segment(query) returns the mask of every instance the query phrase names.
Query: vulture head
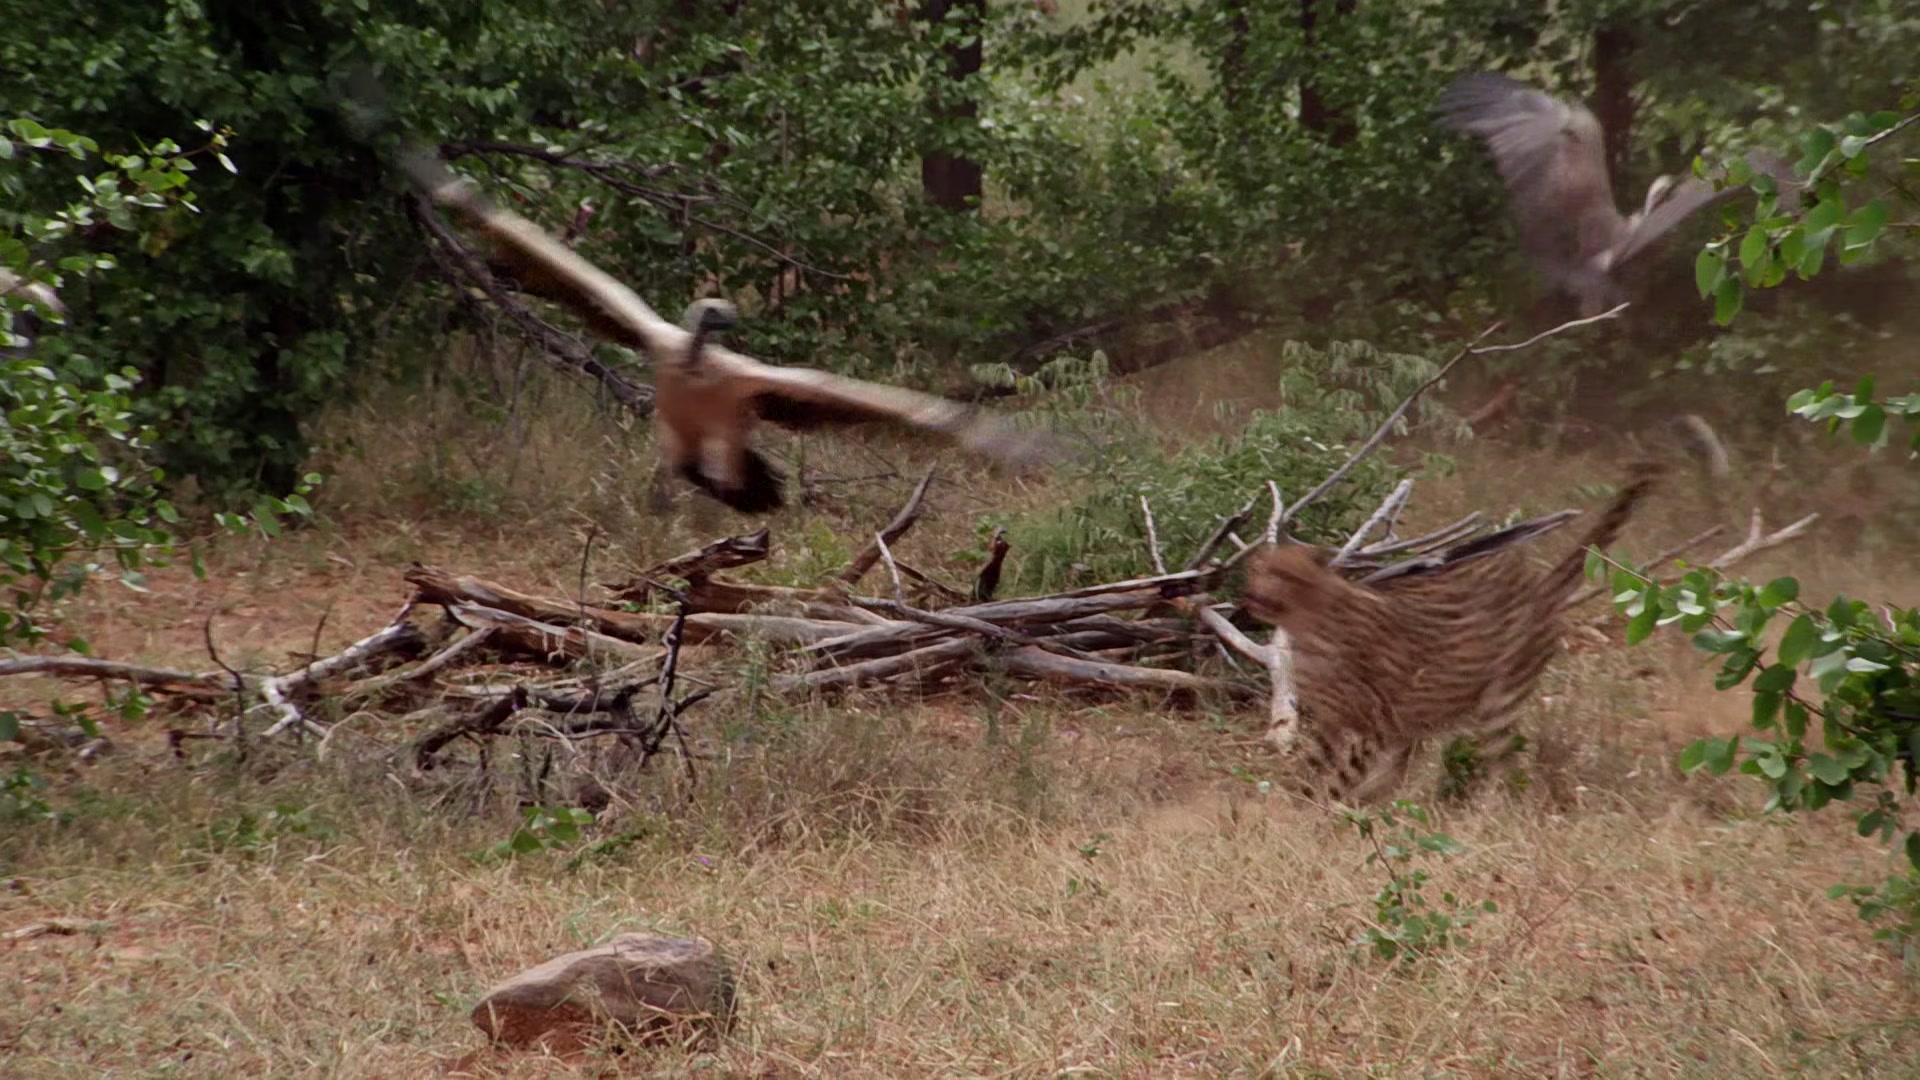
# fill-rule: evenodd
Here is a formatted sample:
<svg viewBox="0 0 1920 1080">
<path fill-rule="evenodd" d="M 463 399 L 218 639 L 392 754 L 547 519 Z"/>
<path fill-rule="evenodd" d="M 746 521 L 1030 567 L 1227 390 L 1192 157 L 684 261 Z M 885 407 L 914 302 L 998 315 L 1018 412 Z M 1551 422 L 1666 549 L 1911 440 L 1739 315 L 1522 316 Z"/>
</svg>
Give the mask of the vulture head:
<svg viewBox="0 0 1920 1080">
<path fill-rule="evenodd" d="M 682 319 L 682 327 L 692 335 L 687 347 L 686 364 L 690 367 L 699 364 L 708 337 L 732 330 L 738 324 L 738 311 L 734 304 L 721 298 L 704 298 L 694 301 L 686 310 Z"/>
<path fill-rule="evenodd" d="M 1625 300 L 1621 270 L 1657 240 L 1698 210 L 1741 193 L 1741 186 L 1720 188 L 1693 177 L 1662 176 L 1651 184 L 1639 210 L 1624 217 L 1616 206 L 1605 159 L 1603 129 L 1592 112 L 1580 103 L 1562 100 L 1501 74 L 1482 72 L 1460 76 L 1441 93 L 1437 104 L 1443 126 L 1481 139 L 1492 156 L 1508 194 L 1523 249 L 1555 287 L 1576 299 L 1584 316 L 1596 314 Z M 1755 170 L 1775 176 L 1786 206 L 1798 188 L 1785 161 L 1757 150 L 1746 157 Z"/>
</svg>

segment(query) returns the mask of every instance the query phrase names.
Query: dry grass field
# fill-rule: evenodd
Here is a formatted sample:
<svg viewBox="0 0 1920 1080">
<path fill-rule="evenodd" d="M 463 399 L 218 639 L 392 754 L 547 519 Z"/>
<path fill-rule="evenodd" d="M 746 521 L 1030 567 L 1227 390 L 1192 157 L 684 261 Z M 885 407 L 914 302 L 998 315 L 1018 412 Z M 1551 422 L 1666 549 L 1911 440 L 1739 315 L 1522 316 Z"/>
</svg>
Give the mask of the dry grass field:
<svg viewBox="0 0 1920 1080">
<path fill-rule="evenodd" d="M 1719 695 L 1683 643 L 1658 640 L 1632 650 L 1578 638 L 1528 710 L 1521 783 L 1489 782 L 1467 801 L 1441 803 L 1432 752 L 1402 795 L 1429 806 L 1463 852 L 1422 858 L 1430 895 L 1496 903 L 1454 947 L 1413 963 L 1385 963 L 1355 944 L 1385 879 L 1368 842 L 1335 817 L 1279 794 L 1287 766 L 1262 741 L 1258 711 L 1166 710 L 1150 699 L 1096 701 L 1015 685 L 918 703 L 876 696 L 737 716 L 690 713 L 693 729 L 726 748 L 700 761 L 692 791 L 677 769 L 656 769 L 572 849 L 481 861 L 517 822 L 510 790 L 486 800 L 420 790 L 398 762 L 411 733 L 389 716 L 343 717 L 324 758 L 290 745 L 259 748 L 243 766 L 205 742 L 177 761 L 153 720 L 112 727 L 115 750 L 93 765 L 52 764 L 44 797 L 65 819 L 0 832 L 0 933 L 58 919 L 69 931 L 0 941 L 0 1073 L 12 1076 L 1215 1076 L 1436 1077 L 1920 1075 L 1920 1004 L 1911 975 L 1826 886 L 1880 878 L 1893 863 L 1836 811 L 1794 821 L 1764 816 L 1751 780 L 1681 777 L 1671 763 L 1688 739 L 1745 723 L 1741 694 Z M 399 573 L 415 559 L 562 596 L 574 592 L 590 527 L 589 581 L 606 581 L 741 525 L 728 512 L 683 500 L 666 522 L 645 510 L 646 438 L 592 414 L 576 390 L 532 378 L 498 423 L 477 431 L 442 386 L 340 415 L 321 524 L 275 543 L 217 545 L 204 582 L 177 568 L 155 573 L 145 595 L 106 584 L 62 613 L 104 656 L 204 668 L 207 618 L 228 664 L 284 667 L 291 654 L 330 651 L 384 623 L 407 596 Z M 600 1047 L 559 1059 L 487 1050 L 466 1013 L 488 984 L 548 956 L 637 928 L 707 935 L 740 963 L 742 1012 L 734 1036 L 704 1053 Z M 843 561 L 855 530 L 885 519 L 917 474 L 912 452 L 821 438 L 808 447 L 819 501 L 776 518 L 770 580 L 810 580 Z M 1623 447 L 1591 439 L 1582 454 L 1490 444 L 1455 447 L 1456 474 L 1421 483 L 1411 525 L 1448 520 L 1468 507 L 1535 510 L 1585 504 L 1576 489 L 1613 480 Z M 1746 567 L 1756 577 L 1794 566 L 1812 593 L 1911 594 L 1913 557 L 1868 534 L 1846 545 L 1824 534 Z M 975 515 L 1045 505 L 1059 492 L 989 479 L 953 465 L 902 556 L 956 574 L 949 554 L 974 542 Z M 1645 553 L 1708 522 L 1683 490 L 1660 498 L 1627 541 Z M 1210 396 L 1201 380 L 1167 372 L 1150 399 L 1180 426 L 1175 387 Z M 1742 525 L 1755 470 L 1744 470 L 1723 512 Z M 14 680 L 0 694 L 27 706 L 50 688 Z"/>
</svg>

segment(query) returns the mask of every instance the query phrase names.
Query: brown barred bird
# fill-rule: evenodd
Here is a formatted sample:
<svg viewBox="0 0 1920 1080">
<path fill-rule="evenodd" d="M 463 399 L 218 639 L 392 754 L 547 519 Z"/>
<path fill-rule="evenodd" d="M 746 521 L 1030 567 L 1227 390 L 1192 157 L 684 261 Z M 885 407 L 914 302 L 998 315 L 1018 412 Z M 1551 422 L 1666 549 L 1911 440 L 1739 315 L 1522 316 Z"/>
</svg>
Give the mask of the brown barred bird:
<svg viewBox="0 0 1920 1080">
<path fill-rule="evenodd" d="M 1641 462 L 1571 552 L 1543 573 L 1530 568 L 1515 546 L 1469 555 L 1367 584 L 1350 581 L 1329 565 L 1332 551 L 1301 544 L 1268 547 L 1250 558 L 1244 604 L 1256 617 L 1285 631 L 1292 640 L 1301 728 L 1310 775 L 1300 790 L 1311 799 L 1357 803 L 1380 799 L 1404 779 L 1412 752 L 1424 738 L 1462 734 L 1487 739 L 1503 733 L 1560 646 L 1562 608 L 1582 580 L 1587 548 L 1609 546 L 1666 469 Z"/>
</svg>

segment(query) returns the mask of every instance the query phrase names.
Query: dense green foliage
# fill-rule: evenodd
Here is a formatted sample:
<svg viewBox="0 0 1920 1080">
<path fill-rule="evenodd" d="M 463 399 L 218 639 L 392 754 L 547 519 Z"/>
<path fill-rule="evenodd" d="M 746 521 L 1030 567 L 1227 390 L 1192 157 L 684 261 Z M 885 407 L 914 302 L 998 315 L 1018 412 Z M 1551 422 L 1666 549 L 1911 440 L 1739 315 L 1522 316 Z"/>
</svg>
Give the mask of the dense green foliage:
<svg viewBox="0 0 1920 1080">
<path fill-rule="evenodd" d="M 140 588 L 142 567 L 175 554 L 181 517 L 161 491 L 165 473 L 153 462 L 154 429 L 137 419 L 131 397 L 141 375 L 130 366 L 115 371 L 76 349 L 59 324 L 59 315 L 20 287 L 0 295 L 0 317 L 10 355 L 0 356 L 0 648 L 32 644 L 47 636 L 43 609 L 85 587 L 93 575 L 110 566 L 127 586 Z M 136 153 L 103 153 L 92 139 L 18 117 L 8 122 L 0 144 L 0 163 L 29 162 L 27 170 L 67 175 L 81 197 L 45 216 L 15 213 L 0 227 L 0 266 L 14 282 L 53 287 L 57 293 L 116 269 L 114 258 L 94 253 L 54 256 L 70 238 L 97 229 L 136 231 L 144 218 L 197 209 L 189 186 L 194 157 L 205 154 L 224 162 L 225 133 L 211 133 L 206 147 L 188 153 L 166 138 Z M 217 513 L 215 521 L 228 530 L 278 532 L 280 515 L 310 513 L 303 496 L 320 478 L 307 475 L 286 498 L 261 497 L 250 514 Z M 17 770 L 0 785 L 0 816 L 37 815 L 44 806 L 32 792 L 38 780 L 31 771 Z M 0 741 L 18 734 L 18 713 L 0 708 Z M 16 317 L 30 313 L 41 323 L 29 340 L 13 332 Z M 63 643 L 70 651 L 88 652 L 86 639 L 73 637 Z M 80 169 L 96 157 L 108 168 L 91 174 Z M 8 172 L 0 191 L 12 191 L 19 172 Z"/>
<path fill-rule="evenodd" d="M 1172 310 L 1360 315 L 1343 328 L 1385 345 L 1422 312 L 1448 311 L 1501 284 L 1515 266 L 1497 183 L 1477 147 L 1432 129 L 1430 101 L 1447 78 L 1470 66 L 1513 70 L 1558 92 L 1596 89 L 1605 122 L 1618 129 L 1623 201 L 1704 148 L 1764 138 L 1795 113 L 1879 107 L 1920 43 L 1920 21 L 1895 0 L 1707 1 L 1680 10 L 1648 0 L 1428 3 L 1102 0 L 1049 20 L 1023 2 L 920 8 L 855 0 L 793 5 L 660 1 L 608 6 L 532 2 L 369 6 L 361 0 L 313 0 L 272 8 L 207 0 L 175 4 L 33 5 L 18 12 L 0 49 L 0 111 L 128 146 L 143 132 L 180 131 L 203 116 L 230 130 L 234 171 L 201 178 L 207 211 L 146 214 L 130 231 L 86 231 L 70 247 L 117 258 L 121 272 L 70 291 L 75 348 L 139 370 L 138 416 L 159 424 L 164 465 L 217 496 L 294 486 L 319 414 L 375 380 L 406 376 L 441 359 L 446 331 L 485 313 L 449 314 L 450 292 L 407 287 L 435 278 L 405 201 L 339 112 L 343 73 L 370 65 L 387 88 L 397 126 L 428 138 L 549 227 L 559 228 L 584 198 L 598 206 L 578 244 L 669 312 L 701 293 L 726 293 L 746 308 L 745 345 L 768 356 L 887 373 L 991 360 L 1074 327 Z M 958 214 L 919 197 L 920 163 L 931 153 L 967 157 L 986 171 L 984 206 Z M 13 212 L 47 212 L 68 197 L 62 176 L 16 166 L 6 174 Z M 984 44 L 981 73 L 948 85 L 952 56 L 975 38 Z"/>
<path fill-rule="evenodd" d="M 60 347 L 52 310 L 38 309 L 22 289 L 0 296 L 0 319 L 31 311 L 43 321 L 43 331 L 17 356 L 0 360 L 0 585 L 8 599 L 0 609 L 0 645 L 35 641 L 46 632 L 31 615 L 35 607 L 79 589 L 94 568 L 91 552 L 108 551 L 131 582 L 150 551 L 168 543 L 167 527 L 179 517 L 156 489 L 162 474 L 147 459 L 153 431 L 134 420 L 129 394 L 139 376 L 130 369 L 106 370 L 85 356 Z M 136 215 L 192 205 L 187 186 L 191 160 L 166 140 L 142 154 L 106 156 L 107 171 L 86 178 L 85 198 L 44 217 L 14 218 L 0 234 L 0 266 L 20 280 L 63 286 L 112 268 L 111 258 L 74 255 L 50 264 L 42 253 L 62 239 L 96 224 L 131 229 Z M 34 167 L 67 172 L 100 152 L 91 139 L 15 118 L 0 141 L 0 159 L 41 158 Z"/>
<path fill-rule="evenodd" d="M 1032 589 L 1058 588 L 1081 576 L 1109 582 L 1152 572 L 1143 502 L 1152 509 L 1161 556 L 1176 567 L 1194 554 L 1223 519 L 1251 504 L 1253 535 L 1266 520 L 1271 501 L 1267 483 L 1277 483 L 1289 504 L 1340 467 L 1389 412 L 1438 369 L 1425 355 L 1384 353 L 1363 342 L 1336 342 L 1321 350 L 1293 341 L 1283 349 L 1280 386 L 1287 403 L 1285 408 L 1257 412 L 1234 434 L 1193 441 L 1169 453 L 1149 431 L 1102 425 L 1087 434 L 1102 450 L 1087 458 L 1085 494 L 1071 505 L 1034 514 L 1020 522 L 1020 587 Z M 1389 491 L 1401 472 L 1379 454 L 1364 458 L 1344 481 L 1290 522 L 1289 533 L 1309 542 L 1339 541 L 1353 532 Z M 1052 370 L 1064 420 L 1086 416 L 1092 404 L 1084 390 L 1103 375 L 1105 366 L 1075 367 L 1069 375 L 1057 361 Z M 1432 424 L 1448 422 L 1446 411 L 1423 400 L 1415 418 Z"/>
</svg>

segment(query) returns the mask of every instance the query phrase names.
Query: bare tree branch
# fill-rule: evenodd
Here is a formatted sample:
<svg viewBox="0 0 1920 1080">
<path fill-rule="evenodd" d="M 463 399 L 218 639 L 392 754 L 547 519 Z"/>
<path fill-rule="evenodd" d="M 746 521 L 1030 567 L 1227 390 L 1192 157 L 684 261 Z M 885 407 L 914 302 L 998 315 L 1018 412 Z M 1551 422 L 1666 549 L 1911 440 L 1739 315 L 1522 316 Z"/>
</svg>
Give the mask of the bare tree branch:
<svg viewBox="0 0 1920 1080">
<path fill-rule="evenodd" d="M 855 585 L 879 560 L 889 544 L 894 543 L 910 529 L 920 516 L 925 496 L 937 470 L 930 467 L 895 516 L 837 577 L 838 581 L 847 586 Z"/>
</svg>

